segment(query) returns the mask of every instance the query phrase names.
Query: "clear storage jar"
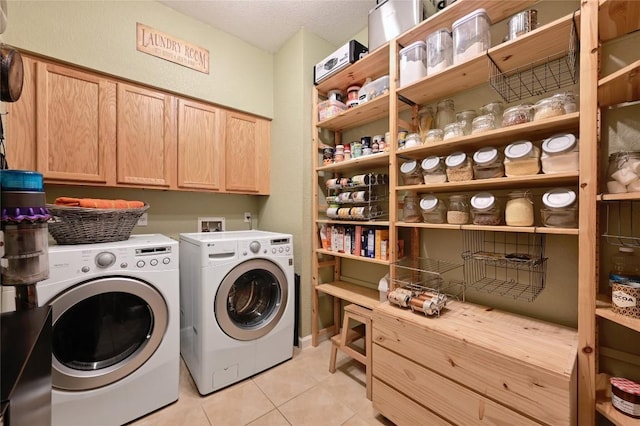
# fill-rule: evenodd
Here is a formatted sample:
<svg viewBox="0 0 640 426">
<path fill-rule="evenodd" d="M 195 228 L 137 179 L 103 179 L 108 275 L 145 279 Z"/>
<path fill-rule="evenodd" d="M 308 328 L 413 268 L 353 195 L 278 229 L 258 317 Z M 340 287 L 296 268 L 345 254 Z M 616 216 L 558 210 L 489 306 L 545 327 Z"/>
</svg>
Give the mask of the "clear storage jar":
<svg viewBox="0 0 640 426">
<path fill-rule="evenodd" d="M 463 152 L 457 152 L 448 156 L 445 161 L 447 178 L 449 182 L 468 181 L 473 179 L 473 171 L 471 159 Z"/>
<path fill-rule="evenodd" d="M 565 113 L 569 114 L 578 111 L 578 105 L 575 94 L 569 90 L 568 92 L 564 92 L 553 95 L 553 98 L 560 100 L 563 104 Z"/>
<path fill-rule="evenodd" d="M 504 176 L 504 166 L 501 154 L 495 147 L 483 147 L 474 153 L 473 157 L 474 165 L 473 167 L 475 179 L 480 179 L 499 178 Z"/>
<path fill-rule="evenodd" d="M 435 127 L 439 129 L 443 129 L 446 125 L 455 121 L 454 101 L 451 99 L 445 99 L 437 103 L 436 116 L 436 120 Z"/>
<path fill-rule="evenodd" d="M 418 112 L 418 128 L 421 140 L 425 141 L 427 134 L 434 124 L 434 114 L 432 106 L 425 105 L 420 108 Z"/>
<path fill-rule="evenodd" d="M 457 20 L 452 24 L 453 40 L 453 61 L 454 65 L 465 62 L 483 53 L 491 47 L 491 36 L 490 31 L 491 21 L 485 9 L 478 9 Z"/>
<path fill-rule="evenodd" d="M 406 185 L 410 185 L 421 184 L 423 180 L 421 170 L 417 161 L 416 160 L 412 160 L 403 163 L 400 167 L 400 171 L 402 176 L 403 182 Z"/>
<path fill-rule="evenodd" d="M 531 194 L 527 191 L 515 191 L 509 193 L 505 209 L 505 223 L 509 226 L 532 226 L 534 223 L 534 212 L 533 203 L 531 199 Z"/>
<path fill-rule="evenodd" d="M 456 121 L 462 125 L 463 135 L 467 135 L 471 134 L 472 128 L 472 124 L 473 120 L 478 116 L 475 110 L 465 110 L 456 114 Z"/>
<path fill-rule="evenodd" d="M 437 224 L 446 223 L 447 208 L 443 202 L 439 198 L 432 194 L 427 194 L 422 197 L 420 202 L 420 206 L 422 214 L 423 221 L 427 223 L 432 223 Z"/>
<path fill-rule="evenodd" d="M 427 44 L 423 41 L 417 41 L 399 51 L 400 63 L 400 87 L 408 85 L 426 76 L 427 74 Z"/>
<path fill-rule="evenodd" d="M 493 101 L 483 105 L 480 109 L 480 114 L 485 115 L 492 114 L 495 118 L 495 126 L 499 128 L 502 124 L 503 115 L 504 111 L 504 104 L 500 101 Z"/>
<path fill-rule="evenodd" d="M 565 113 L 564 104 L 563 100 L 553 96 L 546 98 L 542 99 L 535 103 L 533 107 L 534 112 L 533 117 L 533 121 L 536 121 L 548 118 L 564 115 Z"/>
<path fill-rule="evenodd" d="M 423 179 L 425 184 L 434 184 L 443 183 L 447 181 L 447 179 L 444 162 L 437 156 L 431 156 L 424 159 L 421 164 Z"/>
<path fill-rule="evenodd" d="M 564 188 L 556 188 L 546 192 L 541 199 L 544 206 L 541 210 L 542 222 L 545 227 L 578 228 L 578 218 L 577 197 L 574 191 Z"/>
<path fill-rule="evenodd" d="M 460 225 L 469 223 L 469 208 L 466 195 L 451 195 L 449 198 L 449 204 L 447 212 L 447 223 Z"/>
<path fill-rule="evenodd" d="M 502 222 L 502 212 L 497 199 L 494 195 L 488 192 L 484 192 L 473 195 L 470 202 L 471 204 L 471 209 L 472 223 L 476 225 L 500 225 Z"/>
<path fill-rule="evenodd" d="M 506 109 L 503 114 L 502 123 L 502 127 L 506 127 L 524 123 L 531 122 L 533 118 L 533 106 L 529 104 L 523 104 L 515 106 Z"/>
<path fill-rule="evenodd" d="M 640 151 L 633 151 L 631 152 L 620 152 L 612 153 L 609 157 L 609 161 L 606 180 L 607 192 L 613 194 L 617 193 L 640 192 Z"/>
<path fill-rule="evenodd" d="M 403 208 L 403 221 L 409 223 L 415 223 L 422 222 L 422 216 L 421 211 L 419 206 L 420 198 L 415 194 L 408 194 L 404 197 Z"/>
<path fill-rule="evenodd" d="M 446 140 L 464 136 L 464 124 L 459 122 L 448 123 L 444 128 L 443 140 Z"/>
<path fill-rule="evenodd" d="M 404 148 L 411 148 L 419 146 L 423 143 L 422 142 L 420 135 L 417 133 L 411 133 L 406 136 L 405 141 Z"/>
<path fill-rule="evenodd" d="M 427 75 L 432 75 L 445 69 L 453 64 L 453 42 L 452 35 L 448 28 L 442 28 L 432 33 L 426 38 L 427 50 Z"/>
<path fill-rule="evenodd" d="M 579 171 L 579 150 L 578 139 L 572 134 L 566 133 L 564 134 L 558 134 L 544 140 L 542 144 L 541 164 L 543 173 L 547 174 Z"/>
<path fill-rule="evenodd" d="M 529 141 L 517 141 L 507 146 L 504 151 L 505 160 L 504 161 L 505 173 L 506 177 L 535 175 L 539 173 L 540 169 L 540 150 Z"/>
<path fill-rule="evenodd" d="M 435 142 L 442 141 L 444 137 L 444 130 L 442 129 L 432 129 L 428 131 L 427 132 L 425 138 L 425 143 L 431 143 Z"/>
<path fill-rule="evenodd" d="M 474 118 L 472 122 L 471 130 L 471 134 L 476 134 L 495 129 L 496 127 L 496 117 L 492 114 L 484 114 L 486 115 L 481 115 Z"/>
</svg>

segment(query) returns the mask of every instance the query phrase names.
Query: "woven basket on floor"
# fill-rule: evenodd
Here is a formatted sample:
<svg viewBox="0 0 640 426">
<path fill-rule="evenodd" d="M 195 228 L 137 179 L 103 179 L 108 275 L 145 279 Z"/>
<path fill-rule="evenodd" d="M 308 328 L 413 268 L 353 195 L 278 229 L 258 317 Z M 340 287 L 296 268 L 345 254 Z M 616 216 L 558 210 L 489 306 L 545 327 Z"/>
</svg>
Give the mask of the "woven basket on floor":
<svg viewBox="0 0 640 426">
<path fill-rule="evenodd" d="M 110 242 L 127 240 L 141 215 L 150 207 L 146 204 L 142 208 L 120 209 L 103 209 L 75 207 L 46 204 L 53 218 L 48 223 L 48 230 L 57 243 L 61 245 L 82 244 Z"/>
</svg>

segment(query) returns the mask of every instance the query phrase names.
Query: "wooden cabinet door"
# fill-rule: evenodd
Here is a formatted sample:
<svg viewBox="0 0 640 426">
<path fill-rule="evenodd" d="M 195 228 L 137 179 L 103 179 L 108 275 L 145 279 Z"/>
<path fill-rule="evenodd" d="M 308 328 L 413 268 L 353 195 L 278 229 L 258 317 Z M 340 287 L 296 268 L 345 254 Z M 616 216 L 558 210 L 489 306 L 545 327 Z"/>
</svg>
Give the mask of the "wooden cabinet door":
<svg viewBox="0 0 640 426">
<path fill-rule="evenodd" d="M 168 94 L 118 82 L 117 119 L 117 184 L 170 188 L 175 187 L 176 153 L 176 98 Z"/>
<path fill-rule="evenodd" d="M 269 194 L 270 164 L 270 121 L 238 112 L 227 112 L 225 130 L 225 189 L 230 192 L 237 192 L 263 194 Z"/>
<path fill-rule="evenodd" d="M 217 191 L 221 190 L 224 143 L 224 110 L 202 103 L 179 98 L 178 103 L 178 187 L 188 189 L 203 189 Z"/>
<path fill-rule="evenodd" d="M 36 67 L 37 73 L 36 79 L 37 167 L 47 181 L 73 181 L 100 184 L 113 184 L 114 176 L 116 83 L 101 76 L 62 66 L 42 62 L 38 62 Z"/>
</svg>

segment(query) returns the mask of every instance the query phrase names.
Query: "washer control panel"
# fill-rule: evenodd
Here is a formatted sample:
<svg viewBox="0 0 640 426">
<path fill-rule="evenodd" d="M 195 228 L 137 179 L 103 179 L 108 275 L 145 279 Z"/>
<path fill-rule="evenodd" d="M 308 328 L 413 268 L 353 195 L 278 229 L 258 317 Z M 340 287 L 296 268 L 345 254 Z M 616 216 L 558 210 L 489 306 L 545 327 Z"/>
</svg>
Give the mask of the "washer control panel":
<svg viewBox="0 0 640 426">
<path fill-rule="evenodd" d="M 257 239 L 238 242 L 239 252 L 241 257 L 264 256 L 271 255 L 269 256 L 288 257 L 293 256 L 293 248 L 291 238 L 277 238 L 273 239 L 263 238 L 257 238 Z"/>
<path fill-rule="evenodd" d="M 101 251 L 91 251 L 81 252 L 78 262 L 80 265 L 79 272 L 86 274 L 102 271 L 135 270 L 155 270 L 172 269 L 177 267 L 177 251 L 170 246 L 153 246 L 155 247 L 129 248 L 114 248 Z"/>
</svg>

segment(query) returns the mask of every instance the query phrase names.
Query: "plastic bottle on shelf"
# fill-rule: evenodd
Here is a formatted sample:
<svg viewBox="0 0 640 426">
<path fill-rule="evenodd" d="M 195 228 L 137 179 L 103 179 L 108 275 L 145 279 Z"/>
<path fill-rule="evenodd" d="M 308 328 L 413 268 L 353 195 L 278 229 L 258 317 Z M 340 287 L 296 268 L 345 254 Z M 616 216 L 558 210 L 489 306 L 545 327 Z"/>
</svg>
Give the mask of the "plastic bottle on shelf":
<svg viewBox="0 0 640 426">
<path fill-rule="evenodd" d="M 611 258 L 611 266 L 609 278 L 610 285 L 632 282 L 640 284 L 640 257 L 637 255 L 632 247 L 619 247 L 617 252 Z"/>
</svg>

